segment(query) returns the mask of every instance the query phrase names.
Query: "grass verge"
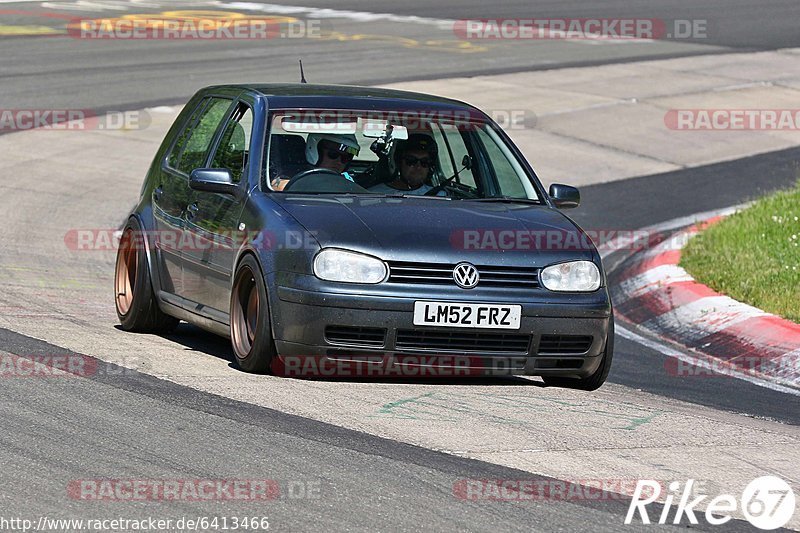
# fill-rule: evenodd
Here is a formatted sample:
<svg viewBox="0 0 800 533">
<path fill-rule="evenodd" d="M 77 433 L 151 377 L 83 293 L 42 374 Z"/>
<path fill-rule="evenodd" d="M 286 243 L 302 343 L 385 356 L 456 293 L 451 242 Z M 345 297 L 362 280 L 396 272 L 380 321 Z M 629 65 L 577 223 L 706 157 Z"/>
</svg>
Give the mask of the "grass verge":
<svg viewBox="0 0 800 533">
<path fill-rule="evenodd" d="M 725 295 L 763 310 L 800 323 L 800 181 L 794 189 L 777 193 L 759 200 L 750 208 L 735 214 L 708 228 L 690 240 L 683 250 L 680 265 L 698 281 Z"/>
</svg>

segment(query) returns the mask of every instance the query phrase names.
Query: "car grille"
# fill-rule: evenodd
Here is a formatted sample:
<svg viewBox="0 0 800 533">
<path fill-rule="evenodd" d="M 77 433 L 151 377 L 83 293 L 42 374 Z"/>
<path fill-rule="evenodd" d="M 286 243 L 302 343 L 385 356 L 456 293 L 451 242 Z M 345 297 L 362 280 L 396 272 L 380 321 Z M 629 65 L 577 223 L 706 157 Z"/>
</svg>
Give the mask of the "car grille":
<svg viewBox="0 0 800 533">
<path fill-rule="evenodd" d="M 384 346 L 386 333 L 386 329 L 381 328 L 342 326 L 330 325 L 325 328 L 325 338 L 327 342 L 334 344 L 344 344 L 356 346 L 375 347 L 380 347 Z"/>
<path fill-rule="evenodd" d="M 471 352 L 484 352 L 517 353 L 527 354 L 531 336 L 515 334 L 498 334 L 476 333 L 457 331 L 398 330 L 395 347 L 399 349 L 444 350 Z"/>
<path fill-rule="evenodd" d="M 455 285 L 452 275 L 455 265 L 442 263 L 395 262 L 389 261 L 390 273 L 388 282 L 393 283 L 424 284 Z M 485 266 L 475 265 L 479 273 L 480 279 L 478 286 L 525 288 L 535 288 L 539 286 L 538 277 L 539 269 L 534 267 L 527 268 L 500 266 Z"/>
<path fill-rule="evenodd" d="M 542 335 L 540 341 L 538 351 L 538 355 L 575 355 L 582 354 L 588 351 L 594 338 L 590 336 L 549 335 Z"/>
</svg>

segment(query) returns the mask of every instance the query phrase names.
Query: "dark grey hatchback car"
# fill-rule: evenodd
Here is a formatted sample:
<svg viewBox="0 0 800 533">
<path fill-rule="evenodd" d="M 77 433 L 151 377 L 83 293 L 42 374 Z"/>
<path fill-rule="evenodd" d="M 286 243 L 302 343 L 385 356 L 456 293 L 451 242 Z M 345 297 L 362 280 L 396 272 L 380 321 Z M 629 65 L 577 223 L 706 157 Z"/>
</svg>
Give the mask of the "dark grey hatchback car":
<svg viewBox="0 0 800 533">
<path fill-rule="evenodd" d="M 358 87 L 303 84 L 212 86 L 199 91 L 186 105 L 164 140 L 150 168 L 138 201 L 124 229 L 116 263 L 115 294 L 117 313 L 126 331 L 169 332 L 181 319 L 230 338 L 238 366 L 249 372 L 283 372 L 313 368 L 327 376 L 357 366 L 363 375 L 382 375 L 373 368 L 438 371 L 427 375 L 522 374 L 541 376 L 547 384 L 593 390 L 604 384 L 612 362 L 614 331 L 613 315 L 600 256 L 588 236 L 559 210 L 579 205 L 578 190 L 555 184 L 546 192 L 529 164 L 500 127 L 481 111 L 465 103 L 417 93 Z"/>
</svg>

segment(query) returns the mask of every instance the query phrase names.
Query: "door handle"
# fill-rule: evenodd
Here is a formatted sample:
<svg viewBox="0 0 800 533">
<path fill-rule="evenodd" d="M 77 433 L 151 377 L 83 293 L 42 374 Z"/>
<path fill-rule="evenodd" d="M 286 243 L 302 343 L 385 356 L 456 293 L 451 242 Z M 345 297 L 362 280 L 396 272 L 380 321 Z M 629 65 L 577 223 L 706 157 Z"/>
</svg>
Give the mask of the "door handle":
<svg viewBox="0 0 800 533">
<path fill-rule="evenodd" d="M 187 208 L 187 216 L 190 220 L 191 219 L 195 217 L 199 209 L 196 203 L 192 203 L 194 204 L 190 204 Z"/>
</svg>

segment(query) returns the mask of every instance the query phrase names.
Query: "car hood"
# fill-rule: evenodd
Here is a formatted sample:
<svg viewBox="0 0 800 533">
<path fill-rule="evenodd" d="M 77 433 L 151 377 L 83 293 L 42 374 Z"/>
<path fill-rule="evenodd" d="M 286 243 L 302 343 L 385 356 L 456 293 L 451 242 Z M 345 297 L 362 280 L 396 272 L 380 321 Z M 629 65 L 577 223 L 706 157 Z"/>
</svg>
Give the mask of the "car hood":
<svg viewBox="0 0 800 533">
<path fill-rule="evenodd" d="M 274 199 L 316 238 L 322 247 L 336 247 L 360 251 L 390 261 L 449 263 L 468 261 L 478 264 L 499 264 L 511 266 L 542 266 L 563 260 L 584 259 L 591 260 L 594 255 L 594 245 L 580 228 L 560 212 L 547 206 L 506 203 L 488 203 L 409 197 L 401 198 L 381 197 L 314 195 L 293 195 L 285 194 Z"/>
</svg>

